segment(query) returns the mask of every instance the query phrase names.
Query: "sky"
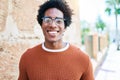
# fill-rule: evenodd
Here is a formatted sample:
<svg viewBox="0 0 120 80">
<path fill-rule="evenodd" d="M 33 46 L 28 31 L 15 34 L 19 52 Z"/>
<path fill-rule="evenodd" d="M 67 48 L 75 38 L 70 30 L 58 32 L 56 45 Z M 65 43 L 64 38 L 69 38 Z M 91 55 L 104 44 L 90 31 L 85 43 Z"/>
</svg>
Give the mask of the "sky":
<svg viewBox="0 0 120 80">
<path fill-rule="evenodd" d="M 94 22 L 97 16 L 104 13 L 104 7 L 105 9 L 104 0 L 80 0 L 80 16 L 81 20 L 87 20 L 89 22 Z"/>
<path fill-rule="evenodd" d="M 99 15 L 100 15 L 103 21 L 109 26 L 110 26 L 109 29 L 112 29 L 110 30 L 115 29 L 115 19 L 113 15 L 112 16 L 108 16 L 105 12 L 106 4 L 105 5 L 105 0 L 81 0 L 79 1 L 80 3 L 80 18 L 81 20 L 85 20 L 90 23 L 95 23 L 96 20 Z M 119 23 L 120 19 L 118 20 L 119 24 L 120 22 Z"/>
</svg>

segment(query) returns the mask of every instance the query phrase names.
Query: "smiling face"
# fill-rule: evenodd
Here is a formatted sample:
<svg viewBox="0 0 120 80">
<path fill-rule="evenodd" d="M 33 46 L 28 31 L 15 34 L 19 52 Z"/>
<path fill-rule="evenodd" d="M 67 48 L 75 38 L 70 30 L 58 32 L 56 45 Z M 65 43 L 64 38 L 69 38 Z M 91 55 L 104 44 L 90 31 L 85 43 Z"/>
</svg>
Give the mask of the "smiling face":
<svg viewBox="0 0 120 80">
<path fill-rule="evenodd" d="M 56 21 L 54 20 L 60 18 L 61 19 L 62 18 L 63 20 L 63 13 L 59 10 L 55 8 L 51 8 L 46 11 L 44 16 L 47 17 L 48 17 L 52 19 L 52 23 L 49 23 L 49 19 L 46 23 L 43 19 L 42 26 L 43 33 L 45 37 L 45 42 L 61 42 L 62 41 L 62 37 L 65 30 L 64 20 L 62 23 L 60 22 L 58 21 L 60 20 Z M 55 23 L 57 22 L 60 23 L 60 24 Z"/>
</svg>

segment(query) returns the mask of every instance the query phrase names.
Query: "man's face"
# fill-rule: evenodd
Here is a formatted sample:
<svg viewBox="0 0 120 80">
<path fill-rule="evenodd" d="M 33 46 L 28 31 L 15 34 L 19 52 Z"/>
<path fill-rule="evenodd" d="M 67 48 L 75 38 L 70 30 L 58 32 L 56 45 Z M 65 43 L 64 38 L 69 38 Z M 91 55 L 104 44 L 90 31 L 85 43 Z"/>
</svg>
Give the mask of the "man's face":
<svg viewBox="0 0 120 80">
<path fill-rule="evenodd" d="M 63 40 L 62 39 L 63 34 L 65 30 L 65 28 L 63 14 L 61 11 L 55 8 L 51 8 L 49 9 L 45 12 L 44 18 L 43 16 L 42 20 L 43 18 L 42 27 L 43 33 L 45 37 L 45 41 L 51 42 L 55 42 Z"/>
</svg>

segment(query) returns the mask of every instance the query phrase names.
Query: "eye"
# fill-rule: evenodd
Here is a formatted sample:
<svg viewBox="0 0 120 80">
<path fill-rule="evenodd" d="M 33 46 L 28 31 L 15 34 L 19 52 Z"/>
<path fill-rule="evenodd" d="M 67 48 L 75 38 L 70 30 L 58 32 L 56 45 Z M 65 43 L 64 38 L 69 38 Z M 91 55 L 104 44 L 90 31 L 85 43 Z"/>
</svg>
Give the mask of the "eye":
<svg viewBox="0 0 120 80">
<path fill-rule="evenodd" d="M 62 24 L 63 23 L 63 19 L 57 19 L 54 21 L 58 24 Z"/>
<path fill-rule="evenodd" d="M 44 18 L 44 22 L 49 23 L 51 23 L 52 20 L 49 18 Z"/>
</svg>

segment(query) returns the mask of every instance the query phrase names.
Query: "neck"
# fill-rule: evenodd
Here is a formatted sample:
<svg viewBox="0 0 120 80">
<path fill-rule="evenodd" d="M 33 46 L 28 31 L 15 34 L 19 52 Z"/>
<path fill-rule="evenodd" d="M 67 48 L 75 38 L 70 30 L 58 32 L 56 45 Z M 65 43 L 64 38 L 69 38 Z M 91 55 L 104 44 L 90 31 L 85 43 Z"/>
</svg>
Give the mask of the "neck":
<svg viewBox="0 0 120 80">
<path fill-rule="evenodd" d="M 62 42 L 45 42 L 44 44 L 46 48 L 53 49 L 60 49 L 65 47 L 66 45 L 66 43 L 61 41 Z"/>
</svg>

